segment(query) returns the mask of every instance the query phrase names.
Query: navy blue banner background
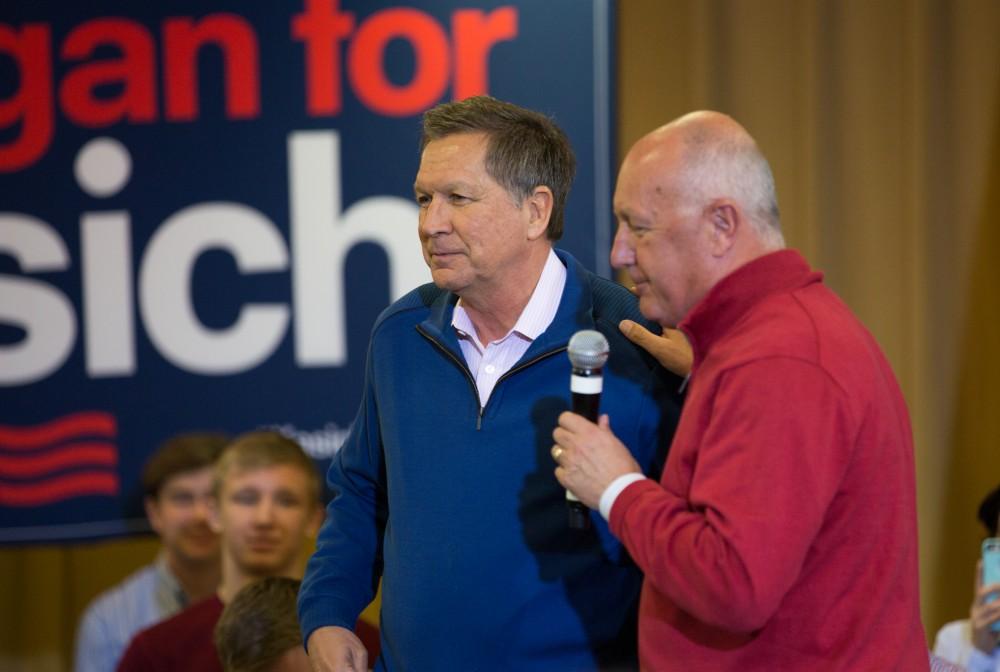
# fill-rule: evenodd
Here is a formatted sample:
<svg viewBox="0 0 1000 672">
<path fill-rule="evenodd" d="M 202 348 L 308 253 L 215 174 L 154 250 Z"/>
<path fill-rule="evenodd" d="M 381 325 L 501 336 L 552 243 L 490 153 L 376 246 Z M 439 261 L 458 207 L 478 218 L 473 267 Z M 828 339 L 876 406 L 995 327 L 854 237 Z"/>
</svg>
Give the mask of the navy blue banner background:
<svg viewBox="0 0 1000 672">
<path fill-rule="evenodd" d="M 459 94 L 486 93 L 549 113 L 569 133 L 579 161 L 561 247 L 606 276 L 611 221 L 611 8 L 607 0 L 463 0 L 250 2 L 178 1 L 165 6 L 95 0 L 87 3 L 54 2 L 6 3 L 0 15 L 0 543 L 59 541 L 120 535 L 144 528 L 138 477 L 143 462 L 161 441 L 181 431 L 208 429 L 237 433 L 265 425 L 295 434 L 324 469 L 356 412 L 369 328 L 380 311 L 402 292 L 429 278 L 420 256 L 411 184 L 417 167 L 420 111 Z M 184 85 L 183 43 L 205 25 L 231 31 L 218 39 L 253 37 L 257 53 L 225 50 L 203 34 L 195 55 L 195 89 Z M 302 25 L 322 30 L 321 11 L 344 22 L 309 65 L 305 40 L 293 28 L 296 17 L 314 11 Z M 481 55 L 487 77 L 477 89 L 476 66 L 456 57 L 461 42 L 463 57 Z M 238 61 L 252 64 L 235 77 L 226 69 Z M 239 79 L 244 89 L 227 95 L 226 81 Z"/>
</svg>

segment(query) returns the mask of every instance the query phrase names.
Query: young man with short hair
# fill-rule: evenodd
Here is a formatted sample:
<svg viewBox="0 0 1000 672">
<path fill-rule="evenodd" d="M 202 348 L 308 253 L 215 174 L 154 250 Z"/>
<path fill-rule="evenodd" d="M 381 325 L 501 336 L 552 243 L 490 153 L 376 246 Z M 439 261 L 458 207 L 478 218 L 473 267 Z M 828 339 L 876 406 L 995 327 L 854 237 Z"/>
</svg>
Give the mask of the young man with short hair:
<svg viewBox="0 0 1000 672">
<path fill-rule="evenodd" d="M 221 666 L 213 641 L 213 630 L 225 605 L 243 587 L 258 579 L 275 576 L 299 578 L 302 572 L 301 553 L 304 541 L 315 534 L 322 519 L 319 478 L 312 461 L 295 441 L 275 432 L 257 431 L 243 434 L 228 446 L 216 466 L 213 490 L 212 525 L 222 537 L 222 580 L 216 594 L 157 625 L 141 632 L 133 639 L 118 667 L 120 671 L 153 672 L 157 670 L 220 671 Z"/>
<path fill-rule="evenodd" d="M 139 631 L 173 615 L 191 603 L 201 600 L 214 592 L 220 580 L 219 537 L 209 526 L 207 503 L 211 495 L 214 464 L 229 439 L 223 435 L 211 433 L 189 433 L 176 436 L 162 444 L 147 462 L 142 475 L 146 514 L 154 531 L 159 535 L 162 546 L 155 562 L 142 568 L 92 601 L 81 619 L 76 640 L 74 672 L 105 672 L 114 668 L 132 637 Z"/>
</svg>

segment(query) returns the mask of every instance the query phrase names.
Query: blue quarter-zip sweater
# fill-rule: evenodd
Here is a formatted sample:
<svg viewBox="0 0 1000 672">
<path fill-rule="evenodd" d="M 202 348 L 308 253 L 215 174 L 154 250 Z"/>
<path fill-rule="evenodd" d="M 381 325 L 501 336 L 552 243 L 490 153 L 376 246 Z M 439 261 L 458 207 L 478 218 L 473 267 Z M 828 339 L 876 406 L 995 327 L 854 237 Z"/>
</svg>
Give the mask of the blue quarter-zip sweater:
<svg viewBox="0 0 1000 672">
<path fill-rule="evenodd" d="M 655 363 L 620 334 L 616 325 L 625 318 L 641 321 L 634 299 L 619 285 L 590 273 L 565 252 L 556 253 L 567 268 L 567 281 L 555 319 L 512 369 L 500 378 L 485 407 L 480 408 L 475 382 L 463 357 L 450 319 L 458 296 L 425 284 L 385 309 L 372 330 L 362 403 L 348 438 L 330 468 L 328 482 L 334 495 L 299 594 L 300 623 L 305 637 L 326 624 L 351 628 L 382 578 L 381 655 L 375 670 L 449 671 L 500 670 L 556 672 L 616 668 L 634 656 L 634 617 L 641 575 L 598 513 L 589 531 L 569 530 L 563 488 L 558 484 L 549 452 L 558 415 L 571 407 L 567 342 L 578 329 L 597 329 L 608 337 L 611 355 L 605 368 L 601 412 L 609 414 L 615 432 L 648 471 L 662 461 L 679 412 L 676 379 L 667 379 Z"/>
</svg>

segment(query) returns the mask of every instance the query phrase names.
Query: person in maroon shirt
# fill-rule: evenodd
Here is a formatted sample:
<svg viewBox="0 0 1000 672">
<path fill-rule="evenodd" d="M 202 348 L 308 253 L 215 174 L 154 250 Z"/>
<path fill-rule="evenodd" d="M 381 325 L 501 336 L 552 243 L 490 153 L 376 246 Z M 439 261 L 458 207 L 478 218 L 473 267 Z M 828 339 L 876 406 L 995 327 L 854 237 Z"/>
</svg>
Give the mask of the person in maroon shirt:
<svg viewBox="0 0 1000 672">
<path fill-rule="evenodd" d="M 688 339 L 693 353 L 682 415 L 659 482 L 645 477 L 612 430 L 617 419 L 604 416 L 595 424 L 573 413 L 563 413 L 553 434 L 557 479 L 589 506 L 599 510 L 645 574 L 640 607 L 639 647 L 641 667 L 658 672 L 807 670 L 817 672 L 868 670 L 927 671 L 929 662 L 919 609 L 913 444 L 907 409 L 894 375 L 873 337 L 796 251 L 785 250 L 771 170 L 749 133 L 728 115 L 697 111 L 651 132 L 632 147 L 621 167 L 614 200 L 618 228 L 610 260 L 634 282 L 642 314 L 666 328 L 678 327 Z M 672 367 L 679 335 L 654 336 L 632 323 L 622 323 L 621 330 L 633 340 Z"/>
<path fill-rule="evenodd" d="M 172 670 L 190 672 L 221 672 L 222 668 L 213 641 L 213 631 L 225 604 L 243 587 L 263 577 L 280 576 L 301 579 L 303 548 L 306 540 L 314 536 L 322 520 L 319 477 L 313 463 L 296 442 L 275 432 L 257 431 L 238 436 L 226 449 L 216 465 L 211 522 L 222 538 L 222 580 L 217 594 L 136 635 L 116 669 L 123 672 L 152 672 Z"/>
</svg>

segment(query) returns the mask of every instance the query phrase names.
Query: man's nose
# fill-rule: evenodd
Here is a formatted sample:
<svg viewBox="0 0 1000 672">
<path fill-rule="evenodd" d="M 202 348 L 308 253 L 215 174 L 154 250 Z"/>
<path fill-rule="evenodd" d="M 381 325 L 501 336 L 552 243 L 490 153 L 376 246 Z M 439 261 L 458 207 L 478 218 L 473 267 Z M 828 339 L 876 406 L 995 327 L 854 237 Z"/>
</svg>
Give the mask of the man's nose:
<svg viewBox="0 0 1000 672">
<path fill-rule="evenodd" d="M 213 499 L 208 495 L 195 497 L 194 508 L 195 517 L 200 520 L 206 520 L 209 518 Z"/>
<path fill-rule="evenodd" d="M 446 204 L 440 199 L 436 197 L 432 197 L 430 201 L 420 210 L 419 225 L 421 233 L 426 236 L 430 236 L 441 233 L 447 233 L 450 229 L 449 210 Z"/>
<path fill-rule="evenodd" d="M 621 269 L 633 265 L 635 261 L 635 253 L 631 241 L 631 237 L 627 229 L 624 225 L 619 225 L 614 238 L 610 256 L 611 266 L 616 269 Z"/>
<path fill-rule="evenodd" d="M 263 525 L 271 523 L 274 518 L 274 504 L 268 498 L 262 498 L 257 504 L 254 509 L 254 514 L 253 519 L 256 524 Z"/>
</svg>

